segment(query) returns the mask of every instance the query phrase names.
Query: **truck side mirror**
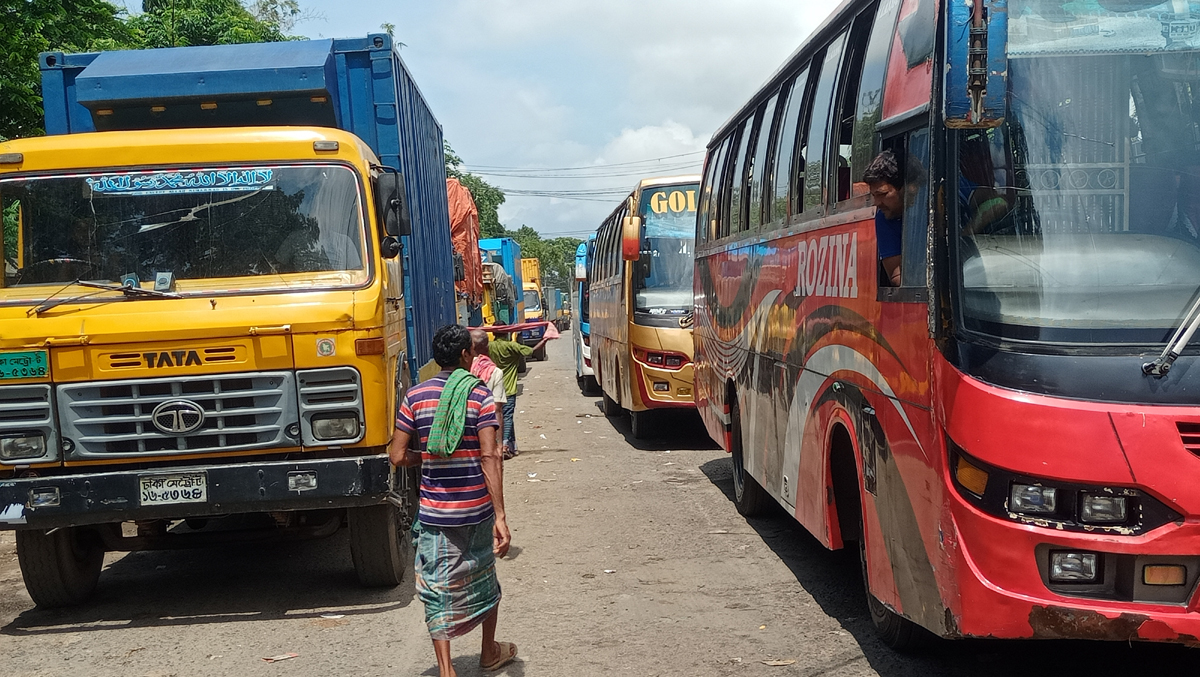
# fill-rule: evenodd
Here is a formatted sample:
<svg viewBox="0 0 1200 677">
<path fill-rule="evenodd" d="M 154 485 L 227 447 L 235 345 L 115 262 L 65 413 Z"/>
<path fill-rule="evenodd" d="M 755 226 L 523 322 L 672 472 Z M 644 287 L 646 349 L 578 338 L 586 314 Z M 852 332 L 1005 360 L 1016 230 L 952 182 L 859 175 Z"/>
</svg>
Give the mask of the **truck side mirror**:
<svg viewBox="0 0 1200 677">
<path fill-rule="evenodd" d="M 383 174 L 378 181 L 379 189 L 377 197 L 377 210 L 383 222 L 385 234 L 395 237 L 411 235 L 411 219 L 407 203 L 404 176 L 398 172 L 389 171 Z"/>
<path fill-rule="evenodd" d="M 637 216 L 625 216 L 622 221 L 622 258 L 626 261 L 636 261 L 640 259 L 641 245 L 641 218 Z"/>
<path fill-rule="evenodd" d="M 574 276 L 576 281 L 586 281 L 587 277 L 587 270 L 586 265 L 581 263 L 577 263 L 575 267 L 575 272 Z"/>
</svg>

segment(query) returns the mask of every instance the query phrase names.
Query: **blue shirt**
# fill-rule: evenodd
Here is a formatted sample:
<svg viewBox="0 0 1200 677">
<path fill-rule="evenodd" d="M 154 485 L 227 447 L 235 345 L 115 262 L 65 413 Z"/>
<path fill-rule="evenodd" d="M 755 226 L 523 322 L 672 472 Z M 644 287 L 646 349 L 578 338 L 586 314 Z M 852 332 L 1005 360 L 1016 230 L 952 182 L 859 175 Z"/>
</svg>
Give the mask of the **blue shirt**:
<svg viewBox="0 0 1200 677">
<path fill-rule="evenodd" d="M 877 209 L 875 216 L 875 222 L 878 257 L 882 259 L 902 255 L 902 218 L 887 219 L 881 210 Z"/>
</svg>

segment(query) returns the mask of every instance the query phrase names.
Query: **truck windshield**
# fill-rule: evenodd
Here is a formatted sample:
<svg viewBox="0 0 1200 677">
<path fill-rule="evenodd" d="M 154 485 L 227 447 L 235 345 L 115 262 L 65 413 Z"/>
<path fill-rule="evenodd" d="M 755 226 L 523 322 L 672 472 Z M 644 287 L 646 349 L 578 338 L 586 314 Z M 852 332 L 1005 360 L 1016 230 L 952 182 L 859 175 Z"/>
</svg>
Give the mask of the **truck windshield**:
<svg viewBox="0 0 1200 677">
<path fill-rule="evenodd" d="M 121 282 L 135 275 L 140 282 L 154 282 L 157 274 L 170 273 L 180 283 L 179 292 L 279 287 L 327 287 L 362 283 L 367 279 L 362 202 L 357 174 L 345 165 L 328 165 L 202 168 L 20 177 L 0 180 L 0 201 L 4 209 L 4 288 L 0 300 L 14 301 L 32 294 L 32 288 L 66 284 L 76 280 Z"/>
<path fill-rule="evenodd" d="M 966 328 L 1008 339 L 1051 342 L 1151 344 L 1165 341 L 1192 303 L 1200 286 L 1200 51 L 1200 2 L 1134 2 L 1015 0 L 1010 5 L 1008 114 L 999 129 L 954 131 L 958 157 L 957 212 L 962 314 Z"/>
<path fill-rule="evenodd" d="M 643 191 L 641 198 L 641 215 L 643 222 L 642 258 L 635 268 L 635 314 L 664 315 L 683 315 L 691 310 L 693 298 L 693 265 L 697 183 L 649 188 Z"/>
<path fill-rule="evenodd" d="M 526 290 L 524 293 L 524 302 L 526 311 L 541 311 L 541 304 L 539 292 L 532 290 Z"/>
</svg>

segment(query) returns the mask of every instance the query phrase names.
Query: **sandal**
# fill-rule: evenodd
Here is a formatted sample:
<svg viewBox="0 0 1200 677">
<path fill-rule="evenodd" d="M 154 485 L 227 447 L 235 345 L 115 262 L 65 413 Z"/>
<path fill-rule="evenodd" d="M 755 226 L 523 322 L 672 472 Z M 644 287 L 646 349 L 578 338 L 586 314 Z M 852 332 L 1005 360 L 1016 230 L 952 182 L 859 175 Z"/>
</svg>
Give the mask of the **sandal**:
<svg viewBox="0 0 1200 677">
<path fill-rule="evenodd" d="M 504 642 L 495 642 L 500 646 L 501 652 L 499 658 L 488 664 L 484 664 L 481 655 L 480 667 L 485 670 L 490 671 L 496 671 L 512 662 L 517 657 L 517 647 L 514 643 Z"/>
</svg>

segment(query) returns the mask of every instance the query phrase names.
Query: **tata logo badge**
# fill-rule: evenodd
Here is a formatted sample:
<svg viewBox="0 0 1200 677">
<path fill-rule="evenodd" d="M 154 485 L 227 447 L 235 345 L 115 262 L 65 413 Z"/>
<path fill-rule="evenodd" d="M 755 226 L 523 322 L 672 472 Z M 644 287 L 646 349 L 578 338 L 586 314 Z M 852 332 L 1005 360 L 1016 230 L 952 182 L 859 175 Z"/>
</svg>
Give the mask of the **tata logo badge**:
<svg viewBox="0 0 1200 677">
<path fill-rule="evenodd" d="M 336 345 L 334 340 L 329 338 L 317 339 L 316 350 L 319 357 L 330 357 L 336 355 Z"/>
<path fill-rule="evenodd" d="M 197 403 L 185 400 L 169 400 L 160 404 L 153 410 L 151 418 L 153 425 L 160 431 L 169 435 L 183 435 L 199 429 L 205 421 L 205 412 Z"/>
</svg>

